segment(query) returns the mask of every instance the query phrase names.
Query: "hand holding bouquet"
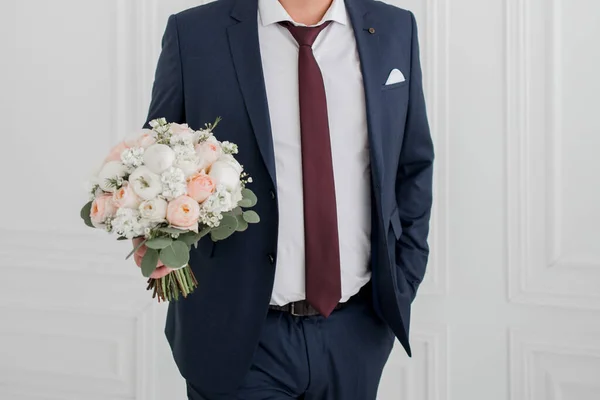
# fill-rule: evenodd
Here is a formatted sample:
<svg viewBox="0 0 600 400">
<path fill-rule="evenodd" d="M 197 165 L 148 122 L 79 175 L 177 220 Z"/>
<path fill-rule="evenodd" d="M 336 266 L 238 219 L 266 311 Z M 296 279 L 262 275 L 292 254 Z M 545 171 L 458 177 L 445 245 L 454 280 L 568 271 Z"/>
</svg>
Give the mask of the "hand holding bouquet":
<svg viewBox="0 0 600 400">
<path fill-rule="evenodd" d="M 113 148 L 96 176 L 91 181 L 90 200 L 80 212 L 86 225 L 118 235 L 118 240 L 134 239 L 134 248 L 127 258 L 135 254 L 144 276 L 149 277 L 148 288 L 161 301 L 178 300 L 180 293 L 186 298 L 197 286 L 197 282 L 188 264 L 190 248 L 208 233 L 213 241 L 224 240 L 237 231 L 245 231 L 250 223 L 259 223 L 259 217 L 254 211 L 242 209 L 254 207 L 258 199 L 246 186 L 251 180 L 234 157 L 238 153 L 237 145 L 229 142 L 219 142 L 212 133 L 220 119 L 197 132 L 186 125 L 168 123 L 164 118 L 150 122 L 152 130 L 145 130 L 139 136 L 121 143 Z"/>
</svg>

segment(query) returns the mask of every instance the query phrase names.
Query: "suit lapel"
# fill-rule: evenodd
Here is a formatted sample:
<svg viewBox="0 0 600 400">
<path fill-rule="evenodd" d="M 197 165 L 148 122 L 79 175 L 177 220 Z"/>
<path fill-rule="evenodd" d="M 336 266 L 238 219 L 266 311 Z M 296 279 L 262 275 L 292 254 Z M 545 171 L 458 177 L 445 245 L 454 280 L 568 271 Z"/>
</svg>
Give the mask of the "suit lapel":
<svg viewBox="0 0 600 400">
<path fill-rule="evenodd" d="M 370 11 L 366 0 L 346 0 L 346 5 L 353 27 L 358 50 L 363 78 L 367 110 L 367 118 L 370 152 L 372 176 L 375 198 L 381 210 L 381 189 L 384 176 L 381 125 L 381 88 L 380 75 L 381 65 L 380 38 L 382 27 L 377 22 L 374 15 Z"/>
<path fill-rule="evenodd" d="M 276 177 L 274 153 L 269 113 L 260 53 L 257 19 L 257 0 L 237 0 L 233 9 L 231 15 L 238 22 L 228 28 L 230 48 L 239 84 L 256 139 L 260 151 L 275 188 L 276 186 Z"/>
</svg>

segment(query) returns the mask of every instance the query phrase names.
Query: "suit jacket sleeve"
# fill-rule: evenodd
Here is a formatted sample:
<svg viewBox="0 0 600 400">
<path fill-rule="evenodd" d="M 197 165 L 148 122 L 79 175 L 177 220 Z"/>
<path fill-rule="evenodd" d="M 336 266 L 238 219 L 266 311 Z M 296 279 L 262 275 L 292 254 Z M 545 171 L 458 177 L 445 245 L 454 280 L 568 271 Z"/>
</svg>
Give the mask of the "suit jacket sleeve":
<svg viewBox="0 0 600 400">
<path fill-rule="evenodd" d="M 181 123 L 185 122 L 183 79 L 181 62 L 179 37 L 177 23 L 177 17 L 173 15 L 169 18 L 162 42 L 162 50 L 159 59 L 156 71 L 148 117 L 145 126 L 149 127 L 149 121 L 159 118 L 164 118 L 171 123 Z"/>
<path fill-rule="evenodd" d="M 418 37 L 415 17 L 411 12 L 412 27 L 411 68 L 408 110 L 403 143 L 400 155 L 396 184 L 396 193 L 400 220 L 402 228 L 402 233 L 396 245 L 396 262 L 403 272 L 412 290 L 412 299 L 414 299 L 417 289 L 424 277 L 429 251 L 427 240 L 428 234 L 432 203 L 432 182 L 434 151 L 426 111 L 422 82 L 422 74 L 420 62 Z"/>
</svg>

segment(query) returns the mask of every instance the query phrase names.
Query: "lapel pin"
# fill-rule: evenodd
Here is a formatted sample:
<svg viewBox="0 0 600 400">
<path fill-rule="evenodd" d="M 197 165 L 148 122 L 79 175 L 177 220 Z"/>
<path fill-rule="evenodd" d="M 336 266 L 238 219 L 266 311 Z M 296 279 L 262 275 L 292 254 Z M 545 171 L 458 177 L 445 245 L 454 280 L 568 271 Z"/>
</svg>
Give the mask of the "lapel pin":
<svg viewBox="0 0 600 400">
<path fill-rule="evenodd" d="M 371 26 L 368 30 L 368 31 L 370 34 L 374 34 L 375 33 L 375 29 L 372 27 Z"/>
</svg>

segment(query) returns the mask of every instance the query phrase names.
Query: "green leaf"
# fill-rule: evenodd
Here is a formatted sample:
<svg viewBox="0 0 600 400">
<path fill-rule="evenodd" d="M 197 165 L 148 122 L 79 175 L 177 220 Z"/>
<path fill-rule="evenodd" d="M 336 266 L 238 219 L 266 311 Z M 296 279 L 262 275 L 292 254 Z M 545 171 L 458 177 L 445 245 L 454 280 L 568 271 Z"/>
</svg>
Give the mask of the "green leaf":
<svg viewBox="0 0 600 400">
<path fill-rule="evenodd" d="M 242 192 L 243 199 L 241 200 L 239 204 L 241 207 L 248 208 L 254 207 L 257 203 L 258 200 L 256 195 L 250 189 L 244 188 Z"/>
<path fill-rule="evenodd" d="M 238 226 L 238 222 L 235 216 L 223 214 L 223 218 L 220 223 L 218 227 L 211 230 L 211 239 L 214 241 L 224 240 L 233 234 L 237 230 Z"/>
<path fill-rule="evenodd" d="M 159 258 L 159 251 L 152 249 L 147 249 L 147 250 L 142 260 L 142 266 L 141 264 L 142 273 L 144 277 L 149 277 L 154 271 L 157 267 L 158 262 Z"/>
<path fill-rule="evenodd" d="M 175 228 L 171 227 L 165 227 L 157 229 L 159 230 L 159 231 L 171 234 L 182 234 L 188 232 L 188 231 Z"/>
<path fill-rule="evenodd" d="M 196 244 L 200 239 L 210 232 L 211 228 L 209 227 L 205 227 L 197 233 L 195 232 L 190 232 L 180 235 L 177 240 L 183 241 L 185 243 L 189 246 Z"/>
<path fill-rule="evenodd" d="M 146 246 L 151 249 L 155 249 L 158 250 L 163 249 L 170 245 L 173 241 L 174 240 L 168 237 L 156 237 L 158 238 L 151 239 L 146 242 Z"/>
<path fill-rule="evenodd" d="M 241 207 L 237 207 L 231 211 L 230 210 L 230 214 L 237 217 L 238 216 L 242 215 L 242 211 L 243 212 Z"/>
<path fill-rule="evenodd" d="M 246 222 L 251 223 L 256 223 L 260 222 L 260 218 L 258 214 L 254 211 L 245 211 L 243 214 L 243 218 Z"/>
<path fill-rule="evenodd" d="M 92 205 L 93 201 L 91 201 L 84 205 L 80 212 L 80 215 L 86 225 L 89 227 L 95 228 L 93 224 L 92 225 L 91 217 L 90 217 Z"/>
<path fill-rule="evenodd" d="M 126 260 L 130 258 L 134 253 L 144 245 L 147 241 L 145 238 L 143 241 L 142 241 L 136 246 L 133 249 L 126 257 Z"/>
<path fill-rule="evenodd" d="M 244 220 L 243 215 L 240 215 L 236 217 L 238 222 L 238 226 L 236 230 L 238 232 L 242 232 L 248 229 L 248 223 Z"/>
<path fill-rule="evenodd" d="M 195 238 L 199 235 L 198 234 L 194 232 L 189 232 L 179 236 L 177 239 L 178 240 L 183 242 L 190 246 L 198 240 L 199 240 L 199 238 L 197 239 Z"/>
<path fill-rule="evenodd" d="M 171 244 L 160 251 L 159 256 L 160 260 L 168 267 L 178 269 L 186 266 L 189 261 L 189 248 L 187 244 L 182 241 L 176 240 L 171 243 Z"/>
</svg>

